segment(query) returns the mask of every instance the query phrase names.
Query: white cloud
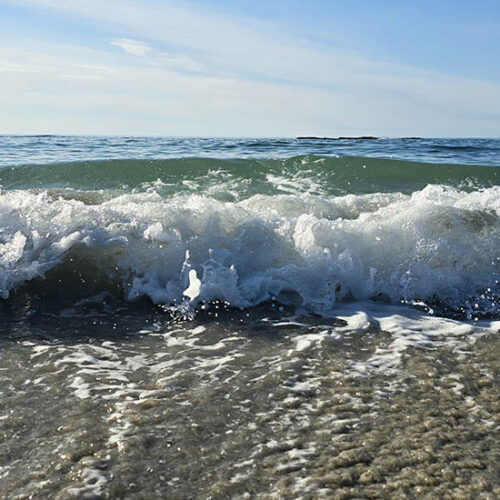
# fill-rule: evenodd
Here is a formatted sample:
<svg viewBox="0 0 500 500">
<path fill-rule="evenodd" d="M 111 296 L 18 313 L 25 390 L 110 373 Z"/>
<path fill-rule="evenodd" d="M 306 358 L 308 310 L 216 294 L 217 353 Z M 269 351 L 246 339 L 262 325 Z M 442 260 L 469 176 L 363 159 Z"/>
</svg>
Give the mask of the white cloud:
<svg viewBox="0 0 500 500">
<path fill-rule="evenodd" d="M 141 56 L 143 57 L 150 53 L 152 49 L 150 45 L 144 41 L 129 39 L 121 38 L 123 39 L 116 39 L 111 42 L 112 45 L 119 47 L 128 53 L 137 56 Z"/>
</svg>

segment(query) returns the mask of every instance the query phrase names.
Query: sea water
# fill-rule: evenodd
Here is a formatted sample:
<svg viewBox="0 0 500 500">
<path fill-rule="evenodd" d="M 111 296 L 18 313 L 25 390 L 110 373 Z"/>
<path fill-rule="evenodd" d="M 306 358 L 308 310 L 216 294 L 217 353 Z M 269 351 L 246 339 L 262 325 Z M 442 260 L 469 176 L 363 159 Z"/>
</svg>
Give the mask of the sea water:
<svg viewBox="0 0 500 500">
<path fill-rule="evenodd" d="M 0 489 L 6 497 L 101 498 L 252 498 L 430 496 L 498 497 L 498 458 L 500 282 L 500 140 L 478 139 L 223 139 L 115 137 L 5 136 L 0 137 L 0 343 L 1 396 Z"/>
</svg>

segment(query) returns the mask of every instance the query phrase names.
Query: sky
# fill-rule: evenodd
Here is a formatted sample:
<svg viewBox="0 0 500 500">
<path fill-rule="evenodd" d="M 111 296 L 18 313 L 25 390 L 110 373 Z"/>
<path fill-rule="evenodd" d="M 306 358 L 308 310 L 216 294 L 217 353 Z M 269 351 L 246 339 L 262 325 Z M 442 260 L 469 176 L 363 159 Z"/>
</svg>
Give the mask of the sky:
<svg viewBox="0 0 500 500">
<path fill-rule="evenodd" d="M 152 135 L 157 136 L 290 137 L 302 135 L 336 136 L 347 135 L 454 137 L 500 137 L 500 2 L 496 0 L 421 0 L 417 2 L 353 0 L 0 0 L 0 134 Z"/>
</svg>

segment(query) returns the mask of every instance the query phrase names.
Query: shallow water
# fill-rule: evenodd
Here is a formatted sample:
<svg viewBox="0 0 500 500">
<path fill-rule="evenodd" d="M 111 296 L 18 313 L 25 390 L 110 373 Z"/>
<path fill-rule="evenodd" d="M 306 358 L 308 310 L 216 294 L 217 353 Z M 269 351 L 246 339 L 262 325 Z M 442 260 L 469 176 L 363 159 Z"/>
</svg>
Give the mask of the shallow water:
<svg viewBox="0 0 500 500">
<path fill-rule="evenodd" d="M 498 498 L 500 494 L 499 466 L 500 280 L 500 141 L 484 139 L 384 139 L 371 141 L 37 137 L 0 137 L 0 437 L 0 490 L 5 498 Z"/>
<path fill-rule="evenodd" d="M 450 322 L 451 339 L 445 332 L 419 340 L 413 331 L 404 349 L 397 345 L 404 336 L 380 330 L 373 316 L 363 325 L 349 309 L 343 311 L 343 320 L 305 317 L 267 305 L 255 311 L 222 311 L 217 318 L 167 322 L 162 314 L 148 317 L 131 311 L 114 318 L 67 318 L 63 327 L 60 318 L 45 317 L 12 324 L 3 332 L 0 358 L 2 370 L 1 407 L 0 480 L 5 497 L 66 498 L 70 497 L 185 498 L 282 498 L 424 496 L 498 498 L 499 353 L 498 333 L 452 331 L 458 324 Z M 394 311 L 386 311 L 385 317 L 394 317 Z"/>
</svg>

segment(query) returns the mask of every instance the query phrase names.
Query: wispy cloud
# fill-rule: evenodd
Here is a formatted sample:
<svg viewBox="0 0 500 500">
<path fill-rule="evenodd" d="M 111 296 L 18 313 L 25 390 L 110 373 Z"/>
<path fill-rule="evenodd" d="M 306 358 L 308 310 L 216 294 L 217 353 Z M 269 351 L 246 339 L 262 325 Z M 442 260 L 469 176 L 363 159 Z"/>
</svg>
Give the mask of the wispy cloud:
<svg viewBox="0 0 500 500">
<path fill-rule="evenodd" d="M 151 46 L 147 43 L 143 41 L 123 38 L 119 39 L 116 39 L 111 42 L 112 45 L 119 47 L 129 54 L 143 57 L 152 51 Z"/>
<path fill-rule="evenodd" d="M 4 72 L 27 73 L 35 73 L 40 71 L 41 69 L 38 67 L 34 66 L 30 66 L 23 64 L 17 64 L 14 62 L 13 62 L 0 66 L 0 72 Z"/>
<path fill-rule="evenodd" d="M 119 47 L 125 52 L 134 56 L 147 57 L 149 62 L 158 66 L 164 66 L 176 70 L 194 72 L 199 72 L 203 70 L 202 64 L 194 59 L 181 54 L 172 54 L 162 51 L 156 50 L 148 43 L 140 40 L 121 38 L 112 40 L 111 45 Z"/>
</svg>

